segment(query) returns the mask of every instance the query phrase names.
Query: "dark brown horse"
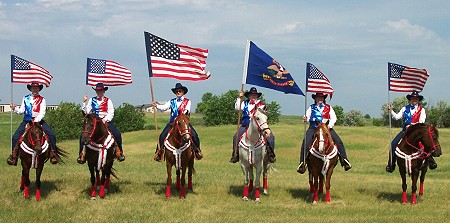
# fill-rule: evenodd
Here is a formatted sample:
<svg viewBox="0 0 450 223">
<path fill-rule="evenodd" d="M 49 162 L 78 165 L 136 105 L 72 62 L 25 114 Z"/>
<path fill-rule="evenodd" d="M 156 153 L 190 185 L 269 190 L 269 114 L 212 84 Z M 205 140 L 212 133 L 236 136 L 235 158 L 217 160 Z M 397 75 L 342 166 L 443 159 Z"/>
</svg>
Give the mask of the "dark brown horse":
<svg viewBox="0 0 450 223">
<path fill-rule="evenodd" d="M 184 114 L 180 114 L 174 121 L 172 127 L 164 141 L 165 155 L 166 159 L 167 177 L 166 196 L 168 199 L 171 195 L 172 173 L 172 166 L 176 166 L 176 189 L 179 190 L 181 189 L 180 195 L 180 199 L 184 199 L 186 195 L 185 188 L 185 179 L 186 169 L 188 172 L 188 190 L 192 190 L 192 174 L 195 172 L 194 167 L 194 157 L 192 145 L 193 143 L 191 136 L 189 121 L 189 117 Z"/>
<path fill-rule="evenodd" d="M 19 153 L 19 157 L 21 161 L 22 169 L 22 174 L 20 188 L 24 193 L 24 198 L 29 198 L 29 193 L 30 177 L 29 179 L 30 168 L 32 167 L 36 169 L 36 201 L 41 199 L 40 189 L 41 183 L 41 176 L 45 162 L 49 159 L 50 155 L 51 148 L 48 137 L 45 133 L 40 124 L 37 124 L 31 121 L 27 126 L 24 134 L 16 145 L 20 148 Z M 56 158 L 60 161 L 62 161 L 60 156 L 66 156 L 66 152 L 58 148 L 57 149 L 59 154 L 55 154 Z"/>
<path fill-rule="evenodd" d="M 338 157 L 338 152 L 330 133 L 327 124 L 321 122 L 316 129 L 314 134 L 312 146 L 308 155 L 307 160 L 309 176 L 310 192 L 314 203 L 318 203 L 318 194 L 323 192 L 323 182 L 325 177 L 325 187 L 326 189 L 325 202 L 330 202 L 330 184 L 332 174 L 335 167 L 337 163 Z"/>
<path fill-rule="evenodd" d="M 83 152 L 86 158 L 91 176 L 91 186 L 90 195 L 91 199 L 95 199 L 96 195 L 96 189 L 99 190 L 99 197 L 104 198 L 109 188 L 110 179 L 110 175 L 115 176 L 112 168 L 115 156 L 114 154 L 117 144 L 112 134 L 109 132 L 107 127 L 97 115 L 91 114 L 87 114 L 84 118 L 83 127 L 81 137 L 81 141 L 84 145 Z M 102 175 L 100 179 L 100 169 L 102 171 Z"/>
<path fill-rule="evenodd" d="M 397 160 L 400 174 L 402 178 L 402 202 L 404 203 L 408 202 L 406 192 L 407 188 L 406 179 L 406 172 L 411 177 L 412 185 L 412 194 L 411 201 L 413 205 L 417 203 L 416 195 L 417 187 L 417 182 L 420 172 L 420 183 L 419 196 L 423 195 L 425 175 L 426 175 L 428 168 L 428 163 L 427 158 L 432 155 L 437 157 L 441 155 L 441 148 L 438 139 L 439 136 L 438 131 L 435 127 L 420 122 L 419 124 L 411 125 L 407 130 L 401 141 L 398 145 L 395 152 L 398 158 Z"/>
</svg>

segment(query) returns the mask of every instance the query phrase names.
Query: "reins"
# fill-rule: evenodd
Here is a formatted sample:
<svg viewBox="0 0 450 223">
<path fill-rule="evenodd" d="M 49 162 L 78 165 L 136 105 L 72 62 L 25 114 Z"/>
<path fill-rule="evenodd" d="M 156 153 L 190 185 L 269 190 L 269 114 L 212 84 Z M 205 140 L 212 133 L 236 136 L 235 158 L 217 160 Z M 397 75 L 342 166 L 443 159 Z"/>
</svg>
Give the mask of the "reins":
<svg viewBox="0 0 450 223">
<path fill-rule="evenodd" d="M 92 116 L 93 122 L 93 127 L 92 131 L 88 131 L 84 129 L 83 128 L 82 133 L 85 133 L 89 134 L 89 138 L 94 142 L 97 143 L 106 137 L 106 135 L 105 134 L 100 137 L 99 139 L 95 140 L 92 139 L 92 137 L 94 134 L 96 130 L 97 126 L 97 122 L 99 122 L 102 120 L 98 120 L 96 116 Z M 86 119 L 88 118 L 89 114 L 87 114 L 83 117 Z"/>
<path fill-rule="evenodd" d="M 407 145 L 412 148 L 417 149 L 415 150 L 419 151 L 425 155 L 425 157 L 429 157 L 431 153 L 433 153 L 436 149 L 436 147 L 440 146 L 440 144 L 436 144 L 434 140 L 433 139 L 433 132 L 434 132 L 431 127 L 431 126 L 428 125 L 427 132 L 427 134 L 430 139 L 432 146 L 429 151 L 425 151 L 425 147 L 421 141 L 418 141 L 418 145 L 416 146 L 411 143 L 408 139 L 408 135 L 405 135 L 405 140 Z"/>
</svg>

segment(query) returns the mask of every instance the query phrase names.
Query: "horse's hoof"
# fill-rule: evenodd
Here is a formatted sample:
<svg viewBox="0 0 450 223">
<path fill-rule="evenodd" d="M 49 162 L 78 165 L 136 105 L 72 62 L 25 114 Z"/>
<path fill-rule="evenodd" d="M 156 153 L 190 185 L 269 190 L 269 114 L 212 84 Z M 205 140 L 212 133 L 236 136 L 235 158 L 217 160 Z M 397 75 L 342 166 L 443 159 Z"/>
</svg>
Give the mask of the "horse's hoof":
<svg viewBox="0 0 450 223">
<path fill-rule="evenodd" d="M 267 189 L 264 189 L 263 192 L 264 195 L 268 195 L 268 193 Z"/>
<path fill-rule="evenodd" d="M 96 197 L 94 196 L 89 198 L 91 199 L 89 200 L 96 200 Z"/>
<path fill-rule="evenodd" d="M 313 201 L 312 203 L 313 205 L 317 205 L 318 203 L 318 201 Z"/>
<path fill-rule="evenodd" d="M 260 198 L 256 198 L 255 201 L 255 203 L 261 203 L 261 202 Z"/>
<path fill-rule="evenodd" d="M 245 197 L 242 197 L 243 202 L 244 201 L 248 201 L 249 200 L 248 197 L 244 196 Z"/>
</svg>

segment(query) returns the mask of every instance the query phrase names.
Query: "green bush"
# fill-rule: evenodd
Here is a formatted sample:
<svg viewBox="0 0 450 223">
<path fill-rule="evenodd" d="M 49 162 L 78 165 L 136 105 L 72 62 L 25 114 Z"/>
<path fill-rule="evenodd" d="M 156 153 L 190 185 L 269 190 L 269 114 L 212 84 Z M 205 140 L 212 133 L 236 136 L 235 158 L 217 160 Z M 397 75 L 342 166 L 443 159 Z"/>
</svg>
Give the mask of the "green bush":
<svg viewBox="0 0 450 223">
<path fill-rule="evenodd" d="M 144 118 L 145 114 L 142 112 L 136 110 L 133 105 L 126 103 L 124 103 L 116 109 L 115 110 L 114 117 L 112 121 L 116 126 L 121 133 L 128 132 L 142 130 L 144 129 L 145 122 Z"/>
<path fill-rule="evenodd" d="M 80 106 L 73 103 L 65 102 L 61 102 L 57 108 L 53 110 L 47 110 L 46 113 L 45 120 L 49 125 L 55 133 L 58 140 L 62 140 L 75 139 L 79 138 L 82 128 L 83 119 L 83 115 Z"/>
</svg>

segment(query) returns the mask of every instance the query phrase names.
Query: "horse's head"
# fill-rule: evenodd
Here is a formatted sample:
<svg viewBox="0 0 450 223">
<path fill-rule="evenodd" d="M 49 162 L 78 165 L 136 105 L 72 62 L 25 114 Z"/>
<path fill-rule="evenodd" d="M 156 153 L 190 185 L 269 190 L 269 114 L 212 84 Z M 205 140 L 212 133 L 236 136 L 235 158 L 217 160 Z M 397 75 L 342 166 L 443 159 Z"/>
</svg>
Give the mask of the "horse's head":
<svg viewBox="0 0 450 223">
<path fill-rule="evenodd" d="M 438 140 L 439 136 L 438 130 L 433 126 L 422 123 L 418 123 L 420 124 L 411 125 L 407 130 L 405 134 L 405 140 L 407 145 L 418 150 L 420 150 L 427 155 L 431 154 L 437 157 L 442 154 L 440 145 Z"/>
<path fill-rule="evenodd" d="M 190 123 L 189 118 L 188 116 L 184 114 L 181 114 L 177 116 L 177 117 L 174 121 L 174 127 L 177 132 L 182 136 L 183 140 L 185 143 L 189 141 L 191 138 L 190 126 L 189 123 Z"/>
<path fill-rule="evenodd" d="M 42 146 L 45 140 L 45 137 L 44 132 L 40 124 L 32 122 L 31 122 L 26 134 L 24 138 L 25 143 L 26 143 L 34 150 L 36 154 L 41 154 L 43 149 Z"/>
<path fill-rule="evenodd" d="M 267 138 L 270 136 L 271 131 L 268 124 L 267 120 L 267 116 L 266 111 L 261 108 L 257 108 L 251 115 L 253 122 L 249 124 L 252 125 L 253 125 L 258 128 L 259 133 L 263 135 L 266 139 Z"/>
<path fill-rule="evenodd" d="M 321 154 L 325 154 L 331 152 L 331 150 L 329 150 L 334 144 L 333 140 L 329 131 L 327 124 L 323 123 L 319 123 L 317 128 L 316 129 L 314 134 L 314 138 L 313 147 L 317 149 Z"/>
<path fill-rule="evenodd" d="M 101 119 L 101 118 L 96 115 L 92 114 L 85 114 L 84 119 L 82 127 L 81 142 L 85 145 L 89 144 L 92 141 L 97 142 L 99 141 L 107 135 L 107 130 Z"/>
</svg>

